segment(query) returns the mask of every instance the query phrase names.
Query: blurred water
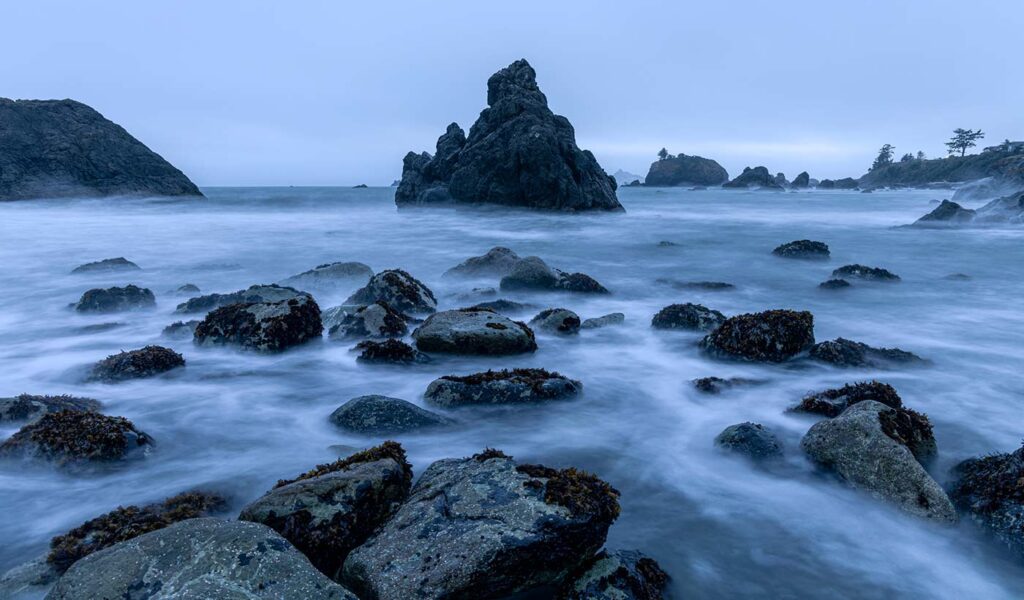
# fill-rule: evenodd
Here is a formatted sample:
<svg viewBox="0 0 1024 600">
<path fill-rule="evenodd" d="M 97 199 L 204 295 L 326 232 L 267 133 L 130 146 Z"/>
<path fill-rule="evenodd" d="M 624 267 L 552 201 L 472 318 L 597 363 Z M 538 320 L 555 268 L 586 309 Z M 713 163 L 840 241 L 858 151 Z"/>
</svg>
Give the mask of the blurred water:
<svg viewBox="0 0 1024 600">
<path fill-rule="evenodd" d="M 1024 568 L 970 526 L 943 528 L 912 519 L 814 473 L 799 454 L 798 442 L 814 419 L 784 413 L 804 392 L 875 377 L 895 384 L 909 406 L 930 414 L 942 457 L 933 471 L 941 483 L 950 465 L 970 455 L 1015 449 L 1022 439 L 1022 232 L 1018 230 L 949 231 L 892 229 L 927 212 L 943 192 L 789 193 L 620 189 L 627 214 L 574 215 L 446 209 L 395 211 L 390 188 L 209 189 L 207 200 L 100 200 L 0 203 L 0 395 L 72 393 L 101 399 L 107 413 L 126 416 L 158 441 L 150 458 L 113 473 L 84 477 L 0 464 L 0 570 L 41 554 L 50 537 L 121 504 L 150 502 L 190 488 L 210 487 L 231 492 L 236 509 L 276 482 L 334 457 L 329 445 L 367 446 L 378 440 L 340 433 L 326 419 L 332 410 L 357 394 L 380 393 L 419 402 L 427 383 L 439 375 L 502 367 L 543 366 L 583 380 L 586 394 L 577 401 L 523 408 L 457 411 L 464 425 L 448 432 L 400 437 L 418 472 L 437 458 L 467 455 L 493 445 L 522 460 L 593 470 L 621 490 L 623 511 L 608 540 L 611 547 L 637 547 L 656 557 L 671 575 L 676 597 L 773 597 L 922 598 L 1018 598 L 1024 596 Z M 535 355 L 510 358 L 443 358 L 409 369 L 357 366 L 347 344 L 326 341 L 267 357 L 159 338 L 181 296 L 171 291 L 188 282 L 221 293 L 281 279 L 325 262 L 356 260 L 379 270 L 401 266 L 433 288 L 443 308 L 465 304 L 454 295 L 498 282 L 441 279 L 444 270 L 495 245 L 542 257 L 555 267 L 591 274 L 615 293 L 605 297 L 518 294 L 517 300 L 572 309 L 585 318 L 619 310 L 628 316 L 624 327 L 587 331 L 573 338 L 541 336 Z M 883 373 L 826 368 L 741 365 L 708 361 L 694 348 L 695 334 L 651 331 L 649 318 L 667 303 L 695 301 L 731 314 L 777 307 L 812 310 L 819 341 L 840 336 L 911 350 L 935 361 L 931 368 Z M 102 357 L 150 343 L 166 344 L 185 354 L 188 367 L 168 377 L 111 385 L 79 383 L 82 368 Z M 714 450 L 711 440 L 724 426 L 751 419 L 776 428 L 788 448 L 787 466 L 768 474 Z M 150 287 L 159 304 L 152 312 L 83 317 L 65 308 L 88 288 L 131 283 Z M 897 285 L 862 285 L 836 293 L 816 289 L 833 268 L 852 262 L 888 268 L 904 278 Z M 774 259 L 771 248 L 800 237 L 823 240 L 833 248 L 830 263 Z M 768 383 L 718 396 L 697 394 L 688 380 L 709 375 L 761 378 Z M 124 255 L 145 270 L 127 274 L 70 276 L 79 263 Z M 680 291 L 653 282 L 658 279 L 731 281 L 733 292 Z M 323 308 L 339 304 L 351 290 L 316 295 Z M 110 322 L 122 324 L 105 332 L 82 333 L 80 327 Z M 969 282 L 942 279 L 955 271 L 972 275 Z"/>
</svg>

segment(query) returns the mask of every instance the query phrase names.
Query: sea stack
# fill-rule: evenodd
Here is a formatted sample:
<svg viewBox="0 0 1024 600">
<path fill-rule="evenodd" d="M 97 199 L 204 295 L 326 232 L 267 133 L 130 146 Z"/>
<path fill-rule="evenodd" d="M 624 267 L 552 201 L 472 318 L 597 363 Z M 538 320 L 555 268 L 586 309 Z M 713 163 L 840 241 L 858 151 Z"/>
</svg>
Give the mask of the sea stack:
<svg viewBox="0 0 1024 600">
<path fill-rule="evenodd" d="M 623 210 L 616 196 L 616 182 L 599 165 L 592 153 L 577 147 L 573 127 L 565 117 L 553 113 L 548 107 L 546 98 L 537 85 L 535 71 L 526 60 L 519 60 L 489 77 L 486 107 L 467 135 L 453 122 L 438 140 L 435 154 L 409 152 L 404 159 L 403 176 L 394 198 L 399 207 L 414 205 L 491 204 L 563 211 Z"/>
<path fill-rule="evenodd" d="M 0 98 L 0 201 L 79 196 L 203 196 L 198 188 L 180 171 L 132 136 L 124 129 L 85 104 L 72 100 L 13 100 Z"/>
</svg>

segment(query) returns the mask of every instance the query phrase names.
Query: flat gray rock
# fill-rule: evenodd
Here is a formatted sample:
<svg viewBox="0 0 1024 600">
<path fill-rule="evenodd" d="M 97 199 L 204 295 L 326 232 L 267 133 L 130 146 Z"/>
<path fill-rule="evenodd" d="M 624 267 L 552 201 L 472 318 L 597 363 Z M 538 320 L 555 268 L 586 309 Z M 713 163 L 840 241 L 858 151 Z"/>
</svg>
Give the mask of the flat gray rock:
<svg viewBox="0 0 1024 600">
<path fill-rule="evenodd" d="M 404 433 L 421 429 L 451 425 L 454 420 L 419 407 L 405 400 L 378 395 L 366 395 L 351 399 L 334 411 L 329 418 L 331 422 L 340 427 L 356 433 L 382 435 Z"/>
<path fill-rule="evenodd" d="M 242 303 L 256 303 L 277 302 L 302 297 L 312 297 L 307 293 L 291 287 L 270 284 L 268 285 L 253 285 L 247 289 L 225 294 L 214 293 L 192 298 L 176 306 L 176 312 L 181 313 L 207 312 L 219 307 Z"/>
<path fill-rule="evenodd" d="M 468 405 L 519 404 L 568 399 L 578 396 L 582 389 L 582 383 L 543 369 L 515 369 L 511 370 L 489 371 L 463 376 L 444 376 L 433 381 L 424 393 L 424 398 L 433 405 L 449 408 Z"/>
<path fill-rule="evenodd" d="M 418 349 L 425 352 L 476 355 L 499 355 L 518 354 L 536 351 L 537 345 L 532 330 L 523 323 L 515 321 L 488 309 L 461 309 L 439 312 L 429 317 L 411 334 Z"/>
<path fill-rule="evenodd" d="M 611 326 L 620 325 L 625 322 L 625 313 L 617 312 L 608 314 L 599 317 L 584 319 L 580 326 L 581 329 L 593 329 Z"/>
<path fill-rule="evenodd" d="M 437 308 L 437 301 L 432 291 L 424 284 L 405 271 L 398 269 L 389 269 L 372 276 L 366 286 L 356 291 L 346 300 L 344 304 L 353 304 L 368 305 L 379 301 L 383 301 L 396 310 L 401 312 L 418 313 L 433 313 Z"/>
<path fill-rule="evenodd" d="M 373 270 L 368 266 L 359 262 L 335 262 L 318 265 L 314 268 L 281 281 L 281 285 L 290 286 L 302 289 L 309 288 L 328 288 L 340 285 L 348 285 L 367 282 L 373 275 Z"/>
<path fill-rule="evenodd" d="M 472 257 L 445 272 L 443 276 L 450 277 L 454 276 L 463 277 L 502 277 L 510 273 L 521 258 L 514 251 L 505 247 L 494 247 L 482 256 Z"/>
<path fill-rule="evenodd" d="M 550 308 L 541 312 L 530 321 L 529 325 L 536 330 L 543 330 L 551 333 L 566 334 L 573 334 L 578 333 L 581 325 L 580 317 L 574 312 L 570 310 L 562 308 Z"/>
</svg>

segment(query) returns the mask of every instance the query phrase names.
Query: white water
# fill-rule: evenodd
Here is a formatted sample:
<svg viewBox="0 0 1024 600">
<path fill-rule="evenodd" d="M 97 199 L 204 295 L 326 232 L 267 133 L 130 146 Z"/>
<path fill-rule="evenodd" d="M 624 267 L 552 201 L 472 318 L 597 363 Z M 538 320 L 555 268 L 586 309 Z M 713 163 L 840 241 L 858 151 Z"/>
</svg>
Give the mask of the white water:
<svg viewBox="0 0 1024 600">
<path fill-rule="evenodd" d="M 656 557 L 671 575 L 676 597 L 829 597 L 1016 598 L 1024 596 L 1024 567 L 968 525 L 944 529 L 912 518 L 814 473 L 800 455 L 798 441 L 814 419 L 785 413 L 805 392 L 876 377 L 894 384 L 908 405 L 930 415 L 941 453 L 933 473 L 943 483 L 949 466 L 968 456 L 1017 448 L 1024 433 L 1021 417 L 1024 326 L 1021 230 L 892 230 L 923 215 L 944 192 L 762 194 L 742 192 L 620 189 L 627 214 L 561 215 L 524 212 L 431 210 L 395 211 L 391 189 L 210 189 L 207 200 L 30 202 L 0 203 L 0 395 L 69 393 L 101 399 L 108 414 L 126 416 L 158 442 L 154 455 L 112 473 L 84 478 L 10 463 L 0 465 L 0 570 L 43 553 L 49 538 L 119 505 L 148 503 L 196 486 L 229 491 L 236 509 L 282 479 L 334 458 L 331 444 L 363 447 L 378 441 L 344 434 L 327 422 L 329 412 L 353 396 L 377 392 L 418 402 L 428 382 L 439 375 L 502 367 L 543 366 L 583 380 L 586 393 L 577 401 L 523 408 L 457 411 L 464 424 L 452 431 L 399 437 L 418 472 L 439 457 L 470 455 L 490 445 L 526 461 L 583 466 L 621 490 L 622 516 L 610 532 L 609 547 L 637 547 Z M 584 332 L 573 338 L 541 336 L 535 355 L 509 358 L 439 358 L 431 365 L 403 368 L 357 366 L 347 344 L 327 340 L 271 357 L 159 338 L 181 297 L 170 291 L 192 282 L 208 293 L 273 282 L 325 262 L 357 260 L 379 270 L 400 266 L 432 287 L 444 308 L 462 305 L 452 295 L 497 281 L 453 281 L 439 277 L 448 268 L 497 244 L 542 257 L 555 267 L 591 274 L 614 292 L 611 296 L 517 295 L 541 308 L 564 305 L 586 318 L 620 310 L 628 316 L 625 326 Z M 889 372 L 845 371 L 819 366 L 756 366 L 709 361 L 693 347 L 697 335 L 650 330 L 650 318 L 661 306 L 690 300 L 731 314 L 773 308 L 811 309 L 819 341 L 844 336 L 874 345 L 903 347 L 935 361 L 931 368 Z M 115 385 L 79 383 L 82 367 L 113 353 L 152 343 L 167 345 L 185 354 L 188 367 L 170 376 Z M 787 466 L 769 474 L 713 449 L 712 439 L 725 426 L 750 419 L 779 431 L 787 448 Z M 159 299 L 156 311 L 82 317 L 65 307 L 88 288 L 129 283 L 150 287 Z M 853 262 L 889 268 L 904 282 L 824 293 L 815 287 L 836 267 Z M 773 258 L 775 245 L 802 237 L 829 243 L 834 257 L 826 264 Z M 698 394 L 688 380 L 709 375 L 763 378 L 769 383 L 713 397 Z M 124 255 L 145 270 L 125 275 L 70 276 L 68 271 L 83 262 Z M 662 279 L 731 281 L 738 289 L 724 292 L 678 291 L 653 282 Z M 80 333 L 81 326 L 116 321 L 124 325 L 101 333 Z M 324 308 L 339 304 L 351 289 L 316 298 Z M 972 275 L 967 283 L 942 279 L 956 271 Z"/>
</svg>

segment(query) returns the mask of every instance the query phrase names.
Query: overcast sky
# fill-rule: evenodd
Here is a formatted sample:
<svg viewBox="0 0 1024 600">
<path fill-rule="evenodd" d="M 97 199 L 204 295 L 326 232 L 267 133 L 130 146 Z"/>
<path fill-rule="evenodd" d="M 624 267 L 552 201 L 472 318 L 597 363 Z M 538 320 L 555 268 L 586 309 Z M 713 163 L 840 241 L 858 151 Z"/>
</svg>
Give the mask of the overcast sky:
<svg viewBox="0 0 1024 600">
<path fill-rule="evenodd" d="M 616 2 L 365 2 L 57 1 L 5 2 L 0 13 L 0 96 L 19 98 L 73 98 L 91 105 L 186 172 L 199 185 L 318 185 L 387 184 L 401 175 L 401 159 L 408 150 L 430 150 L 451 120 L 468 129 L 486 102 L 486 77 L 521 56 L 530 60 L 553 110 L 571 119 L 580 145 L 593 151 L 609 174 L 620 168 L 644 175 L 658 148 L 715 158 L 733 175 L 747 165 L 763 165 L 791 176 L 806 168 L 814 177 L 860 176 L 883 143 L 895 144 L 898 154 L 920 150 L 938 157 L 953 127 L 981 128 L 988 134 L 982 145 L 1024 138 L 1023 0 Z"/>
</svg>

